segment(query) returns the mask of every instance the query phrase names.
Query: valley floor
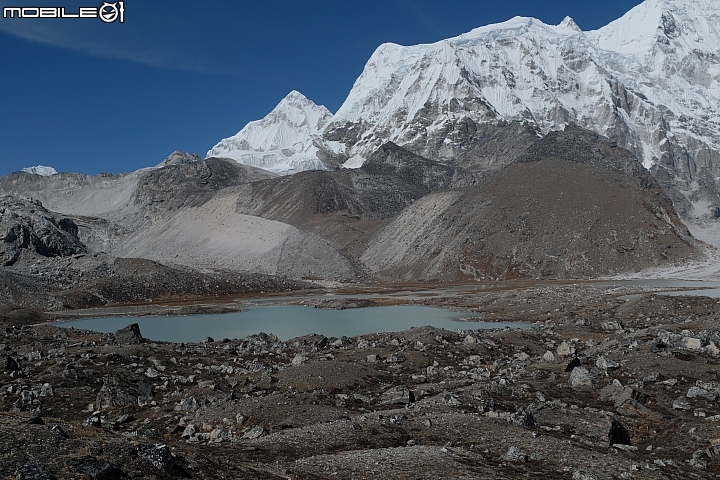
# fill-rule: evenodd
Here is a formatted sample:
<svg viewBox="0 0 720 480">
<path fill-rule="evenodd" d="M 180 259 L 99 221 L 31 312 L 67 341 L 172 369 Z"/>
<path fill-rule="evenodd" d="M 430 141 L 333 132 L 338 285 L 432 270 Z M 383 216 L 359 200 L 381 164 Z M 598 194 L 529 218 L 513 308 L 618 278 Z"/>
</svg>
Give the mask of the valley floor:
<svg viewBox="0 0 720 480">
<path fill-rule="evenodd" d="M 403 303 L 443 305 L 484 315 L 486 320 L 511 319 L 529 322 L 529 330 L 474 330 L 470 322 L 453 331 L 424 327 L 401 332 L 339 339 L 310 335 L 283 342 L 272 335 L 181 344 L 145 340 L 132 328 L 108 335 L 41 324 L 31 313 L 2 316 L 5 334 L 0 347 L 4 369 L 0 374 L 0 469 L 9 478 L 275 478 L 280 479 L 383 478 L 542 478 L 599 479 L 718 478 L 720 382 L 717 377 L 720 349 L 717 298 L 666 296 L 632 284 L 546 282 L 431 287 L 421 285 L 340 291 L 341 295 L 265 296 L 243 297 L 243 302 L 303 302 L 323 309 Z"/>
</svg>

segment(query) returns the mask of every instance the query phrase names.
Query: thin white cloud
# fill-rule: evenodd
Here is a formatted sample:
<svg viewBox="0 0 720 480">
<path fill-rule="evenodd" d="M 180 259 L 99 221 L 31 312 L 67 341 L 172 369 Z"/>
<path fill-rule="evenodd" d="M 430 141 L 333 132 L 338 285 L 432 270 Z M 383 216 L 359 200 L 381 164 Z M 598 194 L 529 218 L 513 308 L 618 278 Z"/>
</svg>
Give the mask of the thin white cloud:
<svg viewBox="0 0 720 480">
<path fill-rule="evenodd" d="M 91 25 L 87 23 L 78 28 L 79 22 L 91 22 L 87 20 L 77 20 L 0 18 L 0 32 L 29 41 L 75 51 L 99 57 L 129 61 L 153 67 L 210 74 L 231 75 L 238 76 L 238 72 L 214 68 L 188 58 L 181 52 L 177 52 L 167 48 L 139 46 L 128 38 L 129 34 L 118 33 L 118 28 L 132 28 L 128 25 L 107 25 L 103 24 Z M 7 6 L 9 2 L 0 0 L 0 8 Z M 103 28 L 107 29 L 104 33 Z"/>
</svg>

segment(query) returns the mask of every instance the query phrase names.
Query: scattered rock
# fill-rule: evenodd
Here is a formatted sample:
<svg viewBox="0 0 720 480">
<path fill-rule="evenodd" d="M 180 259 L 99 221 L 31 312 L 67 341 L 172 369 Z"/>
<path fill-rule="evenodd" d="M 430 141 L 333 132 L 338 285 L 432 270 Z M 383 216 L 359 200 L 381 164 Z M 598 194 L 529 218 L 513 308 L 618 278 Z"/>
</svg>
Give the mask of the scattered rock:
<svg viewBox="0 0 720 480">
<path fill-rule="evenodd" d="M 50 472 L 46 467 L 37 463 L 30 463 L 18 468 L 15 474 L 17 480 L 57 480 L 57 477 Z"/>
</svg>

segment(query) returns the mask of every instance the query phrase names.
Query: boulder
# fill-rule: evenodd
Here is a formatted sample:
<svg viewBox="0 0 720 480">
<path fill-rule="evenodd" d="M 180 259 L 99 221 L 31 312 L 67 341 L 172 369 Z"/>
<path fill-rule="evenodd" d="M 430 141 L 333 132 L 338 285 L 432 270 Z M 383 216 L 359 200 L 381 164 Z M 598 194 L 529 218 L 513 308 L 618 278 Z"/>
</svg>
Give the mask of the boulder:
<svg viewBox="0 0 720 480">
<path fill-rule="evenodd" d="M 117 343 L 122 344 L 139 344 L 144 343 L 145 340 L 140 331 L 139 324 L 137 323 L 133 323 L 115 332 L 115 339 Z"/>
</svg>

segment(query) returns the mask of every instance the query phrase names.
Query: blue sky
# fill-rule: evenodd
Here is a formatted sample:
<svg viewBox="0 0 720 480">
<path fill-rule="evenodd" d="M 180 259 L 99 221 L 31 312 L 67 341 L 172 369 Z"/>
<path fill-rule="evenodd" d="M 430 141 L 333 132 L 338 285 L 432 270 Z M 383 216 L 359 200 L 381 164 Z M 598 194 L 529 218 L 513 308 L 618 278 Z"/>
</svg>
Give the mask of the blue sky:
<svg viewBox="0 0 720 480">
<path fill-rule="evenodd" d="M 641 0 L 570 1 L 566 0 L 506 0 L 502 2 L 479 0 L 366 0 L 362 2 L 328 1 L 249 1 L 125 0 L 125 23 L 106 24 L 96 19 L 0 19 L 0 176 L 35 164 L 50 165 L 58 170 L 91 174 L 125 172 L 157 164 L 175 149 L 203 155 L 218 141 L 239 131 L 248 121 L 262 118 L 293 88 L 334 112 L 338 109 L 375 48 L 386 41 L 404 45 L 428 43 L 464 33 L 476 27 L 504 21 L 516 15 L 536 17 L 549 24 L 557 24 L 570 14 L 583 30 L 596 29 L 623 15 Z M 0 0 L 0 6 L 64 6 L 69 14 L 81 7 L 101 6 L 102 0 Z"/>
</svg>

